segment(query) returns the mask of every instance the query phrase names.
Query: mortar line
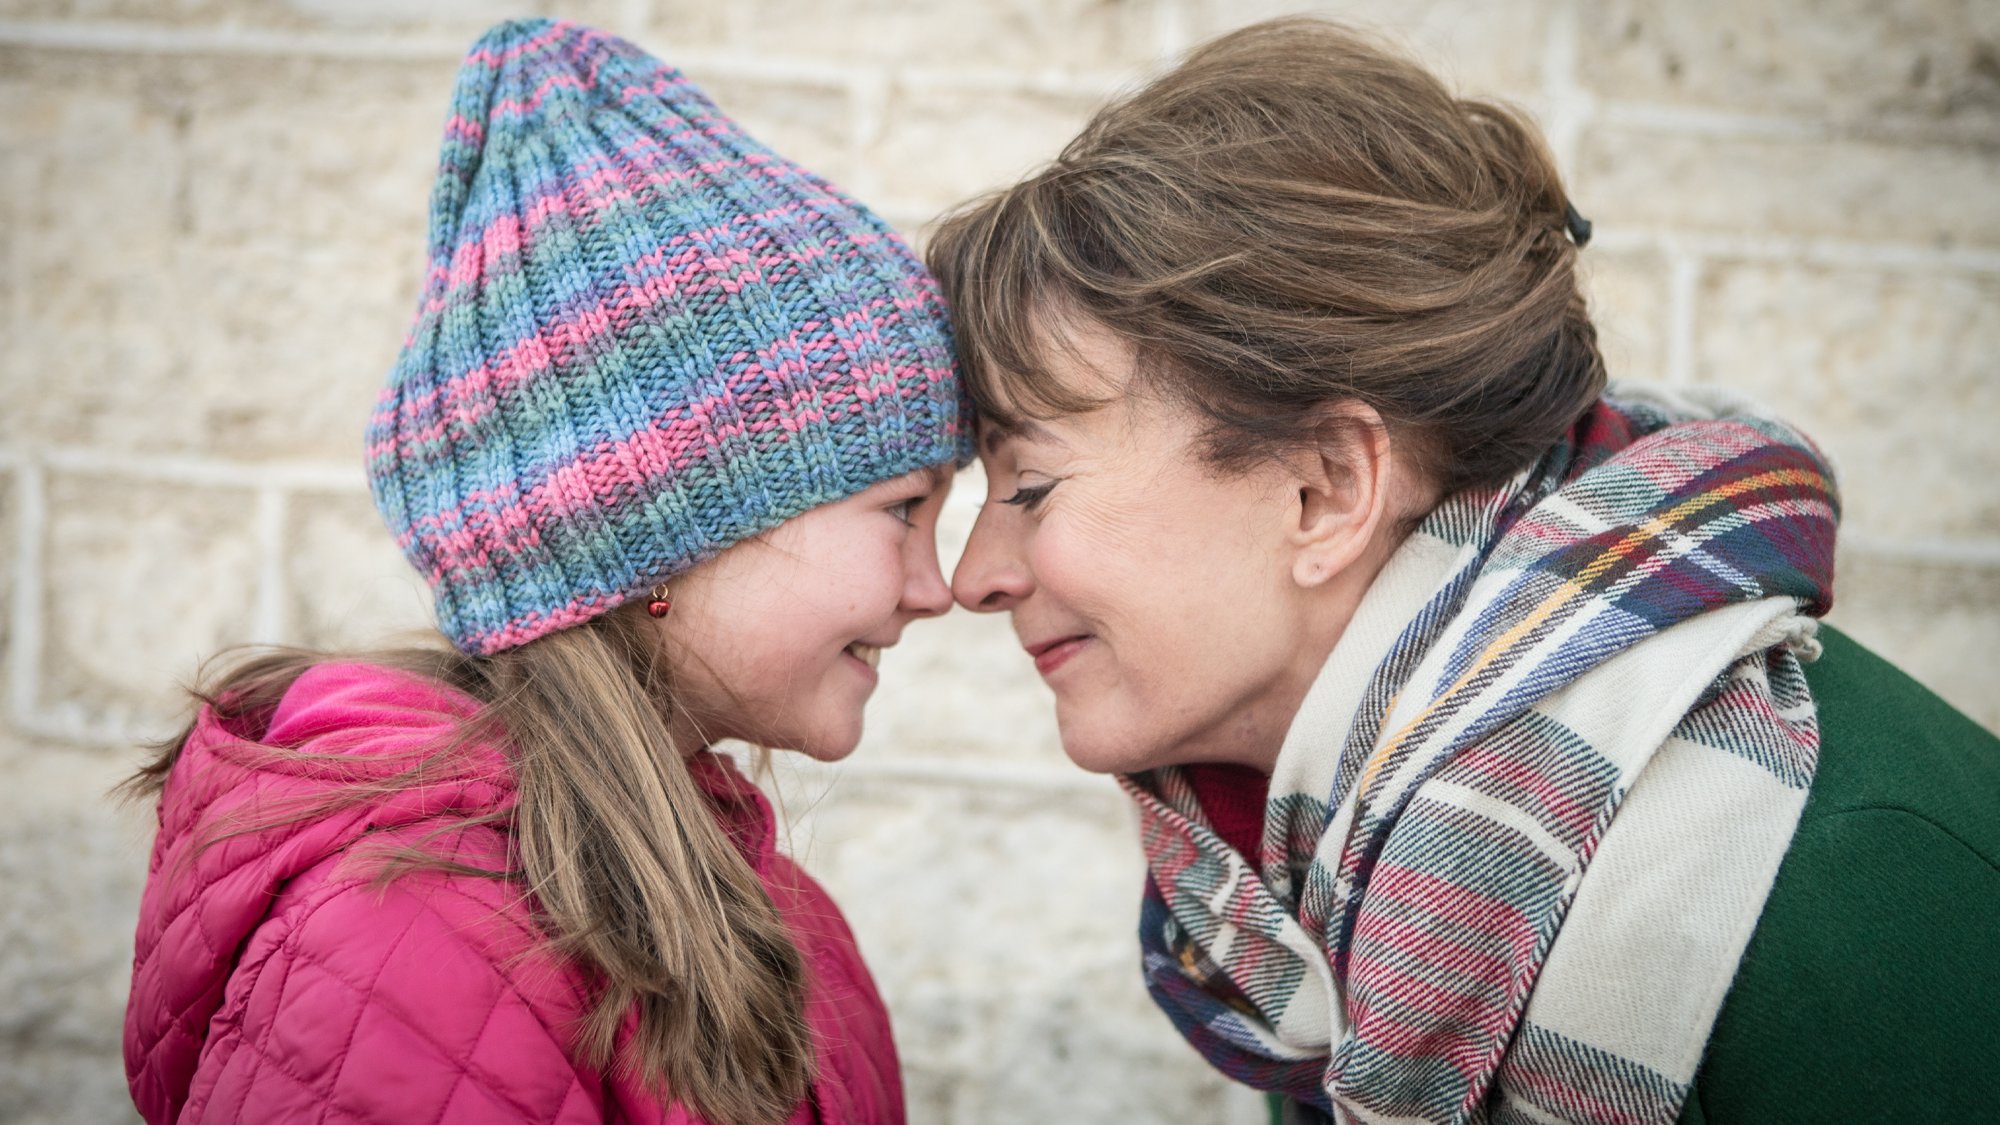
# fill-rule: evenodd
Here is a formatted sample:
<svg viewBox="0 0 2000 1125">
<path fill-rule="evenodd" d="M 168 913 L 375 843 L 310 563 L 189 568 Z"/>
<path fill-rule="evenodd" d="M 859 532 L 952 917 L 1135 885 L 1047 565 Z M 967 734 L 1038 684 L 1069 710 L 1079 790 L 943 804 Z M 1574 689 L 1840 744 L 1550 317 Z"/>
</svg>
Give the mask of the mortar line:
<svg viewBox="0 0 2000 1125">
<path fill-rule="evenodd" d="M 471 37 L 439 33 L 357 34 L 323 31 L 300 32 L 251 28 L 172 28 L 115 20 L 58 23 L 17 19 L 0 21 L 0 45 L 125 53 L 262 55 L 388 61 L 450 61 L 461 57 Z M 1831 123 L 1804 117 L 1749 114 L 1639 102 L 1614 101 L 1595 106 L 1600 119 L 1625 126 L 1704 135 L 1817 138 L 1837 134 L 1897 143 L 1972 145 L 1985 141 L 1986 130 L 1977 124 L 1942 126 L 1920 119 L 1883 118 Z M 913 83 L 973 89 L 1021 89 L 1037 92 L 1103 97 L 1130 80 L 1128 73 L 1052 68 L 1025 72 L 994 67 L 963 69 L 910 68 L 903 72 Z M 676 64 L 739 76 L 839 83 L 846 77 L 844 67 L 798 59 L 774 59 L 752 52 L 724 50 L 677 53 Z M 638 0 L 620 6 L 626 15 L 645 8 Z M 633 32 L 653 27 L 650 19 L 636 19 Z"/>
<path fill-rule="evenodd" d="M 1576 176 L 1583 129 L 1594 112 L 1594 98 L 1578 79 L 1578 50 L 1575 5 L 1571 3 L 1564 5 L 1555 12 L 1550 23 L 1543 61 L 1543 93 L 1550 106 L 1546 132 L 1558 168 L 1567 182 Z"/>
<path fill-rule="evenodd" d="M 1916 243 L 1892 242 L 1856 242 L 1817 236 L 1753 236 L 1736 234 L 1688 232 L 1649 226 L 1606 229 L 1594 238 L 1593 245 L 1612 250 L 1654 249 L 1666 253 L 1672 246 L 1710 259 L 1721 258 L 1891 270 L 1934 272 L 1941 270 L 1971 273 L 2000 273 L 2000 250 L 1965 248 L 1939 249 Z"/>
<path fill-rule="evenodd" d="M 1688 135 L 1808 139 L 1825 137 L 1833 129 L 1827 123 L 1810 119 L 1760 115 L 1619 100 L 1608 100 L 1600 107 L 1604 123 L 1621 127 Z"/>
<path fill-rule="evenodd" d="M 903 66 L 892 69 L 895 77 L 905 85 L 922 89 L 980 93 L 1005 93 L 1014 92 L 1058 96 L 1069 96 L 1103 100 L 1135 82 L 1135 75 L 1126 72 L 1071 70 L 1052 68 L 1012 70 L 992 67 L 969 67 L 948 69 L 919 66 Z"/>
<path fill-rule="evenodd" d="M 1606 100 L 1599 108 L 1604 122 L 1632 129 L 1705 137 L 1816 140 L 1846 139 L 1903 145 L 1913 144 L 1956 146 L 1989 144 L 1988 129 L 1975 125 L 1941 125 L 1925 119 L 1890 117 L 1837 120 L 1778 114 L 1754 114 L 1641 101 Z"/>
<path fill-rule="evenodd" d="M 56 24 L 0 19 L 0 44 L 48 49 L 160 55 L 241 55 L 371 61 L 453 61 L 459 59 L 471 42 L 472 31 L 462 36 L 425 33 L 398 35 L 360 35 L 331 32 L 285 32 L 256 29 L 186 29 L 150 27 L 119 21 Z M 776 58 L 754 52 L 700 49 L 676 52 L 672 62 L 681 69 L 744 79 L 846 85 L 853 68 L 798 58 Z M 1045 72 L 1039 79 L 1056 90 L 1094 89 L 1102 82 L 1068 77 L 1062 72 Z M 990 69 L 974 72 L 985 85 L 1010 81 L 1010 71 Z M 944 71 L 924 71 L 924 75 L 950 75 Z"/>
<path fill-rule="evenodd" d="M 6 261 L 0 265 L 5 271 L 5 288 L 7 293 L 6 324 L 14 331 L 26 330 L 30 323 L 28 296 L 31 282 L 27 233 L 31 228 L 28 222 L 31 177 L 29 173 L 30 160 L 7 161 L 11 173 L 5 186 L 7 198 L 0 206 L 0 213 L 12 235 L 5 240 L 7 246 Z"/>
<path fill-rule="evenodd" d="M 285 633 L 285 607 L 287 603 L 283 572 L 284 528 L 288 508 L 286 492 L 278 488 L 266 486 L 257 492 L 254 535 L 257 553 L 256 590 L 252 613 L 251 634 L 256 642 L 270 644 L 282 643 Z"/>
<path fill-rule="evenodd" d="M 1981 568 L 2000 568 L 2000 538 L 1953 539 L 1941 537 L 1883 537 L 1843 532 L 1840 538 L 1840 551 L 1879 560 Z"/>
<path fill-rule="evenodd" d="M 833 64 L 797 59 L 775 58 L 762 54 L 727 49 L 717 50 L 676 51 L 671 63 L 685 70 L 713 73 L 739 79 L 844 86 L 850 81 L 854 68 L 843 64 Z"/>
<path fill-rule="evenodd" d="M 294 56 L 372 60 L 449 60 L 459 58 L 472 40 L 435 34 L 359 35 L 325 32 L 304 33 L 247 28 L 169 28 L 119 21 L 45 23 L 34 21 L 0 20 L 0 44 L 67 50 L 170 55 L 212 54 Z"/>
<path fill-rule="evenodd" d="M 1058 66 L 1025 71 L 998 67 L 965 67 L 949 68 L 870 63 L 826 63 L 798 58 L 775 58 L 767 54 L 725 48 L 677 52 L 674 62 L 685 69 L 712 72 L 744 79 L 847 86 L 860 73 L 881 73 L 891 81 L 926 88 L 992 92 L 1017 91 L 1063 95 L 1099 96 L 1115 89 L 1130 77 L 1122 72 L 1065 69 Z"/>
<path fill-rule="evenodd" d="M 25 723 L 34 714 L 40 688 L 38 672 L 43 640 L 42 602 L 44 581 L 41 563 L 42 544 L 46 529 L 45 477 L 41 466 L 31 459 L 24 459 L 14 473 L 16 512 L 15 572 L 11 603 L 12 632 L 8 692 L 13 721 Z"/>
<path fill-rule="evenodd" d="M 1153 23 L 1155 67 L 1164 66 L 1168 61 L 1177 57 L 1190 47 L 1190 26 L 1185 0 L 1156 0 Z"/>
<path fill-rule="evenodd" d="M 187 29 L 153 28 L 118 22 L 50 24 L 0 20 L 0 44 L 66 50 L 169 55 L 253 55 L 377 61 L 451 61 L 460 57 L 471 39 L 438 35 L 348 35 L 324 32 L 299 33 L 241 29 Z M 1123 72 L 1050 68 L 1023 71 L 997 67 L 942 68 L 920 67 L 896 68 L 896 76 L 915 86 L 973 91 L 1018 91 L 1063 96 L 1102 98 L 1122 87 L 1131 77 Z M 726 49 L 677 52 L 674 63 L 682 69 L 744 79 L 846 85 L 854 72 L 847 66 Z"/>
<path fill-rule="evenodd" d="M 887 127 L 890 81 L 887 72 L 875 66 L 852 74 L 847 85 L 850 130 L 848 159 L 856 184 L 850 185 L 857 198 L 872 199 L 881 194 L 882 184 L 880 171 L 875 163 L 866 159 L 867 149 L 880 139 Z"/>
<path fill-rule="evenodd" d="M 6 239 L 6 256 L 0 267 L 4 272 L 4 290 L 6 294 L 5 324 L 26 328 L 29 323 L 28 295 L 30 278 L 27 257 L 27 238 L 21 235 L 30 229 L 26 221 L 29 177 L 28 173 L 29 161 L 10 161 L 10 176 L 5 184 L 6 198 L 0 205 L 0 218 L 16 236 Z M 0 464 L 14 467 L 30 463 L 28 453 L 13 448 L 12 443 L 0 442 Z"/>
<path fill-rule="evenodd" d="M 73 703 L 57 708 L 55 714 L 41 713 L 17 715 L 13 723 L 15 729 L 40 738 L 77 745 L 110 748 L 128 748 L 154 740 L 160 732 L 147 730 L 116 716 L 108 715 L 96 722 L 90 720 L 82 709 Z"/>
<path fill-rule="evenodd" d="M 651 7 L 647 0 L 621 0 L 618 10 L 618 19 L 632 38 L 651 38 L 650 33 L 653 25 Z"/>
<path fill-rule="evenodd" d="M 1684 246 L 1670 244 L 1667 252 L 1669 265 L 1668 318 L 1664 364 L 1665 379 L 1669 385 L 1684 386 L 1695 382 L 1696 373 L 1695 346 L 1697 327 L 1696 306 L 1702 261 Z"/>
<path fill-rule="evenodd" d="M 277 487 L 301 490 L 353 493 L 367 490 L 365 477 L 359 466 L 343 466 L 332 463 L 298 462 L 257 463 L 226 461 L 187 455 L 136 455 L 64 445 L 44 451 L 42 459 L 48 467 L 76 475 L 117 476 L 164 483 L 256 489 Z"/>
</svg>

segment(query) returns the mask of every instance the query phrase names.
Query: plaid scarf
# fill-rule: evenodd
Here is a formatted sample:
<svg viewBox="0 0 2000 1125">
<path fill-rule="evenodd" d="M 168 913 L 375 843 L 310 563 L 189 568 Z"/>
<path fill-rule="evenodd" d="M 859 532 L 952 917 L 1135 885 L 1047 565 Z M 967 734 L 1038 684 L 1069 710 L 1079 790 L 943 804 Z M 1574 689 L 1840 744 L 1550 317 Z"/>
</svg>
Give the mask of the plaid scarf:
<svg viewBox="0 0 2000 1125">
<path fill-rule="evenodd" d="M 1818 728 L 1799 660 L 1817 655 L 1811 618 L 1829 607 L 1837 504 L 1829 469 L 1806 438 L 1733 405 L 1621 392 L 1599 402 L 1541 462 L 1501 489 L 1457 494 L 1435 510 L 1383 568 L 1308 694 L 1277 759 L 1255 868 L 1213 832 L 1182 770 L 1168 767 L 1120 779 L 1139 807 L 1149 878 L 1141 921 L 1144 972 L 1155 1000 L 1211 1063 L 1235 1079 L 1356 1122 L 1483 1121 L 1673 1122 L 1794 828 L 1817 764 Z"/>
</svg>

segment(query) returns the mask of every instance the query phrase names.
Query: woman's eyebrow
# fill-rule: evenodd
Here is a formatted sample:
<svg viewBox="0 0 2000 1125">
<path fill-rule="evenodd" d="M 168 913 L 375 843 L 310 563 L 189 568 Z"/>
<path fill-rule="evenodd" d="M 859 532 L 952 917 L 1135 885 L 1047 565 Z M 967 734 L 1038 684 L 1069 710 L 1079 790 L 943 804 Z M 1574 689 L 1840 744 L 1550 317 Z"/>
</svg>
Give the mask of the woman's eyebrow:
<svg viewBox="0 0 2000 1125">
<path fill-rule="evenodd" d="M 1053 431 L 1030 419 L 1020 419 L 1006 424 L 984 419 L 981 425 L 980 444 L 986 452 L 993 452 L 1002 440 L 1017 439 L 1043 444 L 1066 445 Z"/>
</svg>

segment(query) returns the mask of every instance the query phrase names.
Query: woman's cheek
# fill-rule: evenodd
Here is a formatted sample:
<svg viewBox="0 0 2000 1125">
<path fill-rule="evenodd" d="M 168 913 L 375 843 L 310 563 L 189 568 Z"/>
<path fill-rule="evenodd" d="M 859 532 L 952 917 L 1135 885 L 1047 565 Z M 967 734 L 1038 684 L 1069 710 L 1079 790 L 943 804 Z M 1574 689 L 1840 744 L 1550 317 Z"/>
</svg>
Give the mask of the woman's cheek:
<svg viewBox="0 0 2000 1125">
<path fill-rule="evenodd" d="M 1090 554 L 1087 542 L 1080 542 L 1062 527 L 1052 528 L 1037 528 L 1030 532 L 1025 557 L 1038 590 L 1051 600 L 1071 609 L 1081 593 L 1084 602 L 1089 601 L 1087 589 L 1078 589 L 1089 568 L 1083 560 Z"/>
</svg>

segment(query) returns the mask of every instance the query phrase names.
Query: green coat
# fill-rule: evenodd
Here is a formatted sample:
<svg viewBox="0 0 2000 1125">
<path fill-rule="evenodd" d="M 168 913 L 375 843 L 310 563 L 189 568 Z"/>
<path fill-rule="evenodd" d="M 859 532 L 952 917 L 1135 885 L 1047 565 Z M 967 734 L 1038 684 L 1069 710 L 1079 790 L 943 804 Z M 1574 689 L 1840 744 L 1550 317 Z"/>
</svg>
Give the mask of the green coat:
<svg viewBox="0 0 2000 1125">
<path fill-rule="evenodd" d="M 1808 804 L 1714 1029 L 1680 1121 L 1708 1125 L 1797 1122 L 1967 1122 L 2000 1120 L 2000 741 L 1904 674 L 1835 630 L 1823 629 L 1824 657 L 1805 668 L 1823 724 L 1820 763 Z"/>
<path fill-rule="evenodd" d="M 1819 768 L 1800 823 L 1715 1026 L 1679 1122 L 1683 1125 L 2000 1121 L 2000 741 L 1913 680 L 1836 630 L 1823 627 L 1824 656 L 1806 668 L 1823 731 Z"/>
</svg>

